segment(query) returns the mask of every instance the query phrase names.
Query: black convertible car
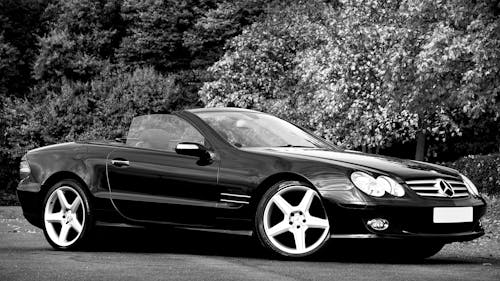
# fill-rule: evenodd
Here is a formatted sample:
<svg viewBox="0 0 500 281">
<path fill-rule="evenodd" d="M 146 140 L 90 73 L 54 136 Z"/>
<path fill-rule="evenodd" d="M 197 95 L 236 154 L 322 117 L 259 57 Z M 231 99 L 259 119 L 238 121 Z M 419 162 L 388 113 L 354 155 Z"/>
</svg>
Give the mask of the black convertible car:
<svg viewBox="0 0 500 281">
<path fill-rule="evenodd" d="M 422 258 L 435 254 L 448 242 L 472 240 L 484 234 L 480 221 L 486 209 L 485 202 L 472 182 L 456 170 L 433 164 L 342 150 L 298 127 L 273 116 L 255 111 L 232 108 L 186 110 L 176 113 L 139 116 L 133 119 L 126 138 L 121 142 L 78 142 L 58 144 L 31 150 L 22 159 L 20 166 L 21 180 L 17 190 L 26 220 L 43 229 L 47 240 L 55 249 L 73 249 L 84 245 L 96 225 L 122 224 L 146 226 L 159 225 L 253 234 L 264 247 L 282 256 L 303 257 L 316 252 L 331 238 L 373 239 L 377 241 L 398 240 L 407 244 L 407 254 Z"/>
</svg>

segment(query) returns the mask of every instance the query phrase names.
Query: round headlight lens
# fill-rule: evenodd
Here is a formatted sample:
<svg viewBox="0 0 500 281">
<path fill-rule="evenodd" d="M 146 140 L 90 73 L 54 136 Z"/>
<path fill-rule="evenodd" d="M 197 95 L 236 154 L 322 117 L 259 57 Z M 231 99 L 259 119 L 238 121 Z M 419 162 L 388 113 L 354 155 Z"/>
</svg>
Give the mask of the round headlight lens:
<svg viewBox="0 0 500 281">
<path fill-rule="evenodd" d="M 389 177 L 385 176 L 380 176 L 377 178 L 377 182 L 378 182 L 384 186 L 386 192 L 392 195 L 397 197 L 401 197 L 405 195 L 405 192 L 403 187 L 393 179 Z"/>
<path fill-rule="evenodd" d="M 385 190 L 384 187 L 379 185 L 375 179 L 371 176 L 363 172 L 355 172 L 351 174 L 351 179 L 355 186 L 359 188 L 362 191 L 369 195 L 376 197 L 381 197 L 385 194 Z"/>
<path fill-rule="evenodd" d="M 403 187 L 393 179 L 389 177 L 385 176 L 380 176 L 375 179 L 375 178 L 368 174 L 363 172 L 355 172 L 351 174 L 351 180 L 355 186 L 365 193 L 372 196 L 377 197 L 382 197 L 386 192 L 394 196 L 399 197 L 404 196 L 405 192 Z"/>
<path fill-rule="evenodd" d="M 476 196 L 479 196 L 479 192 L 477 188 L 472 181 L 465 176 L 461 174 L 462 175 L 460 175 L 469 192 Z"/>
</svg>

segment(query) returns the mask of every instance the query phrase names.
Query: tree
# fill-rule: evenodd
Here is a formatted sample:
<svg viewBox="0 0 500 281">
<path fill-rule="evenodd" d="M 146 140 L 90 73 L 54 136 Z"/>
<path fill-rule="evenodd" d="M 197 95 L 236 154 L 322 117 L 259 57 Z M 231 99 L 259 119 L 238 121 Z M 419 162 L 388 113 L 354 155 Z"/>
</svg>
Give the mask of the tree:
<svg viewBox="0 0 500 281">
<path fill-rule="evenodd" d="M 12 66 L 18 64 L 20 54 L 17 48 L 16 48 L 11 44 L 5 40 L 3 34 L 0 34 L 0 96 L 7 96 L 11 93 L 15 93 L 19 87 L 16 80 L 20 77 L 20 69 Z"/>
<path fill-rule="evenodd" d="M 337 143 L 352 147 L 385 148 L 395 142 L 417 141 L 416 159 L 424 159 L 425 139 L 442 142 L 462 132 L 455 119 L 459 111 L 474 119 L 474 112 L 491 111 L 498 116 L 498 68 L 496 62 L 498 47 L 498 17 L 494 18 L 492 6 L 483 3 L 471 4 L 467 1 L 379 1 L 342 0 L 339 7 L 322 1 L 296 2 L 286 5 L 274 4 L 264 20 L 245 29 L 243 33 L 230 41 L 224 56 L 209 69 L 216 79 L 205 84 L 199 93 L 209 106 L 233 103 L 242 107 L 249 107 L 270 112 L 315 129 L 317 133 Z M 463 29 L 459 32 L 448 32 L 454 24 Z M 479 51 L 480 56 L 471 56 L 471 50 Z M 463 56 L 456 53 L 460 49 L 469 55 Z M 474 97 L 479 88 L 482 97 Z M 478 24 L 478 18 L 482 28 L 471 28 Z M 460 33 L 468 39 L 460 39 Z"/>
<path fill-rule="evenodd" d="M 209 75 L 205 69 L 215 62 L 223 53 L 223 47 L 228 39 L 241 32 L 243 26 L 250 24 L 262 13 L 265 1 L 226 1 L 222 0 L 188 1 L 166 0 L 128 0 L 124 2 L 121 14 L 127 26 L 126 34 L 117 52 L 119 60 L 123 66 L 152 66 L 162 73 L 173 76 L 179 89 L 178 96 L 174 98 L 179 107 L 190 106 L 201 106 L 197 92 L 204 81 L 208 80 Z"/>
<path fill-rule="evenodd" d="M 118 51 L 118 56 L 123 63 L 129 65 L 150 65 L 163 72 L 172 72 L 181 68 L 184 68 L 189 61 L 189 56 L 187 51 L 183 46 L 183 34 L 192 24 L 194 16 L 193 5 L 193 1 L 161 0 L 128 0 L 123 3 L 122 15 L 127 25 L 127 33 L 122 42 Z"/>
<path fill-rule="evenodd" d="M 0 2 L 0 96 L 22 96 L 26 95 L 33 83 L 31 72 L 33 63 L 37 48 L 36 43 L 37 39 L 44 31 L 40 24 L 42 20 L 41 16 L 46 6 L 48 1 L 44 0 L 4 0 Z"/>
<path fill-rule="evenodd" d="M 191 27 L 184 33 L 183 40 L 183 44 L 189 51 L 192 57 L 190 65 L 195 68 L 207 68 L 223 56 L 225 43 L 230 39 L 240 34 L 245 27 L 252 24 L 261 18 L 261 16 L 267 12 L 268 1 L 260 0 L 249 0 L 224 1 L 215 1 L 209 5 L 199 8 L 196 19 Z"/>
<path fill-rule="evenodd" d="M 302 118 L 293 118 L 297 115 L 302 115 L 308 110 L 296 109 L 299 105 L 307 107 L 307 97 L 301 94 L 301 87 L 309 87 L 305 84 L 301 84 L 299 74 L 295 70 L 299 62 L 296 58 L 299 53 L 326 43 L 327 31 L 324 23 L 327 14 L 332 8 L 321 1 L 299 2 L 291 5 L 277 1 L 270 4 L 264 19 L 255 23 L 244 30 L 241 35 L 235 37 L 229 41 L 224 56 L 209 69 L 216 80 L 205 84 L 200 92 L 203 101 L 209 106 L 226 105 L 230 103 L 240 107 L 256 109 L 271 112 L 283 117 L 302 123 L 308 123 Z"/>
<path fill-rule="evenodd" d="M 7 100 L 7 123 L 5 135 L 8 144 L 5 148 L 10 154 L 10 159 L 18 159 L 28 149 L 58 142 L 91 139 L 107 139 L 119 136 L 124 133 L 133 117 L 137 115 L 152 113 L 166 113 L 172 110 L 171 96 L 176 92 L 173 79 L 162 75 L 150 67 L 136 69 L 129 72 L 107 66 L 102 73 L 89 82 L 73 81 L 63 79 L 60 89 L 51 92 L 42 99 L 40 103 L 27 103 L 26 100 L 14 99 Z"/>
<path fill-rule="evenodd" d="M 84 82 L 89 81 L 103 70 L 108 61 L 114 61 L 114 52 L 121 39 L 123 29 L 120 14 L 121 1 L 117 0 L 112 1 L 96 0 L 59 0 L 49 5 L 45 11 L 45 17 L 49 19 L 47 24 L 50 31 L 39 40 L 40 49 L 34 65 L 34 76 L 39 82 L 37 86 L 39 88 L 36 92 L 42 92 L 47 93 L 59 88 L 63 80 L 79 81 Z"/>
<path fill-rule="evenodd" d="M 480 1 L 474 2 L 468 1 L 455 0 L 440 2 L 430 1 L 410 2 L 413 8 L 410 17 L 413 25 L 419 26 L 423 29 L 421 33 L 422 47 L 415 60 L 417 67 L 414 91 L 419 91 L 414 102 L 427 105 L 445 102 L 449 105 L 446 114 L 456 121 L 464 123 L 458 117 L 473 119 L 476 127 L 492 122 L 498 123 L 500 115 L 500 22 L 498 1 Z M 428 134 L 435 129 L 425 122 L 421 129 L 422 134 Z M 497 131 L 496 135 L 481 136 L 500 140 L 500 135 Z M 439 130 L 441 135 L 444 135 L 443 130 Z"/>
</svg>

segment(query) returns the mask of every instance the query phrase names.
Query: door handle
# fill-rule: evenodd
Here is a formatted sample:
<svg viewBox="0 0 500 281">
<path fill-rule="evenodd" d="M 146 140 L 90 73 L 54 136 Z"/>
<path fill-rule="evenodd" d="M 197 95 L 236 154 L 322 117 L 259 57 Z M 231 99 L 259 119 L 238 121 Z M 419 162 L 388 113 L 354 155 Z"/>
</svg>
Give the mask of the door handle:
<svg viewBox="0 0 500 281">
<path fill-rule="evenodd" d="M 117 167 L 126 167 L 130 166 L 130 165 L 129 161 L 125 160 L 111 160 L 111 164 Z"/>
</svg>

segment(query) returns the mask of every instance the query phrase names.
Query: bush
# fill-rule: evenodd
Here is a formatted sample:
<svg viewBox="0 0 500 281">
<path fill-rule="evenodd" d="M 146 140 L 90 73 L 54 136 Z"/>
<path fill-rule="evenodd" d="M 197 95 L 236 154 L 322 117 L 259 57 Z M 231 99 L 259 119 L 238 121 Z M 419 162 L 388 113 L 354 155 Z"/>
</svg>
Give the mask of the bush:
<svg viewBox="0 0 500 281">
<path fill-rule="evenodd" d="M 491 195 L 496 194 L 500 194 L 500 153 L 495 154 L 483 155 L 472 155 L 461 158 L 457 161 L 444 163 L 443 165 L 453 168 L 461 172 L 475 183 L 480 192 L 486 193 Z"/>
<path fill-rule="evenodd" d="M 122 135 L 127 129 L 132 118 L 137 115 L 157 113 L 165 113 L 177 109 L 172 101 L 172 96 L 176 96 L 178 90 L 174 82 L 174 78 L 160 74 L 151 67 L 143 67 L 131 71 L 119 69 L 106 69 L 89 82 L 72 81 L 63 79 L 61 85 L 53 91 L 49 91 L 40 101 L 35 101 L 18 98 L 7 98 L 1 103 L 4 107 L 0 113 L 0 128 L 2 132 L 0 136 L 0 189 L 13 190 L 17 182 L 17 177 L 19 161 L 23 154 L 33 148 L 51 144 L 69 141 L 95 139 L 111 139 Z"/>
</svg>

